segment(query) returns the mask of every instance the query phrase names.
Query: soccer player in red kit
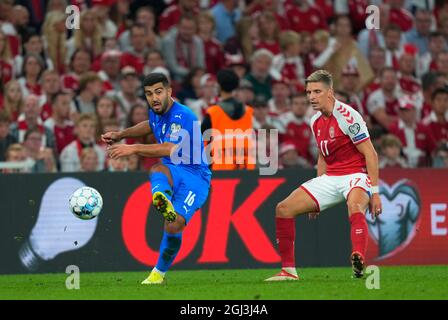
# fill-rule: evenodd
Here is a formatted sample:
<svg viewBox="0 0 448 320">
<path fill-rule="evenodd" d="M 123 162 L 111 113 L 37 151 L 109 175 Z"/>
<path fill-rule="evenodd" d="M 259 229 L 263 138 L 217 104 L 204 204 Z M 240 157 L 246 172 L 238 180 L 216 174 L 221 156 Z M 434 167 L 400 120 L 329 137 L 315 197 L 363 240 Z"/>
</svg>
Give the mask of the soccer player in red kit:
<svg viewBox="0 0 448 320">
<path fill-rule="evenodd" d="M 366 125 L 359 113 L 349 106 L 335 99 L 334 96 L 332 74 L 323 70 L 318 70 L 310 75 L 305 82 L 307 96 L 314 110 L 318 111 L 311 119 L 310 126 L 319 148 L 319 153 L 317 165 L 317 177 L 308 181 L 303 184 L 277 205 L 276 210 L 276 236 L 282 263 L 281 272 L 265 280 L 267 281 L 298 280 L 295 264 L 294 246 L 295 236 L 295 217 L 301 214 L 309 213 L 315 217 L 320 212 L 345 200 L 347 204 L 351 230 L 352 253 L 351 259 L 354 276 L 358 278 L 363 277 L 365 251 L 367 247 L 368 235 L 368 228 L 364 216 L 369 206 L 371 214 L 376 216 L 380 214 L 382 210 L 381 200 L 378 191 L 379 170 L 377 154 L 370 140 Z"/>
</svg>

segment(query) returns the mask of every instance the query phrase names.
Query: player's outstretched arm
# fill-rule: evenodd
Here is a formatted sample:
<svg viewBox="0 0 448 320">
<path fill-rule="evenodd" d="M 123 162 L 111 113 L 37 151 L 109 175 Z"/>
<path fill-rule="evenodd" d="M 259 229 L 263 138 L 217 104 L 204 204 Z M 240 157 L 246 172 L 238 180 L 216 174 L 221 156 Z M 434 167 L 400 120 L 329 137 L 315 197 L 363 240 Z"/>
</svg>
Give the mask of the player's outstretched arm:
<svg viewBox="0 0 448 320">
<path fill-rule="evenodd" d="M 366 160 L 367 172 L 371 182 L 372 188 L 372 197 L 370 200 L 370 210 L 372 217 L 379 215 L 382 211 L 382 206 L 380 197 L 378 192 L 379 174 L 379 167 L 378 156 L 372 143 L 370 139 L 368 139 L 356 145 L 359 152 L 363 154 Z"/>
<path fill-rule="evenodd" d="M 145 136 L 151 134 L 152 130 L 150 126 L 148 121 L 143 121 L 131 127 L 118 132 L 108 132 L 102 135 L 101 137 L 103 141 L 110 145 L 121 140 L 125 138 L 135 138 Z"/>
<path fill-rule="evenodd" d="M 178 145 L 171 143 L 166 143 L 160 144 L 149 144 L 151 145 L 143 144 L 134 144 L 130 145 L 124 144 L 116 144 L 108 147 L 107 149 L 109 156 L 113 159 L 130 156 L 130 155 L 135 154 L 140 156 L 153 158 L 168 157 L 176 150 Z"/>
</svg>

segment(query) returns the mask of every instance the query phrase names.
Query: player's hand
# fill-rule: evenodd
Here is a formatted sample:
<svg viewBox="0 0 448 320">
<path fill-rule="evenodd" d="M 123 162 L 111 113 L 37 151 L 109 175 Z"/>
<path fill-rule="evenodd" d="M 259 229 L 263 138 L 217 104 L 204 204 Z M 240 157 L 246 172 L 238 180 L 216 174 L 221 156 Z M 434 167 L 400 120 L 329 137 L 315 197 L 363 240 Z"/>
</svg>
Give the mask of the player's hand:
<svg viewBox="0 0 448 320">
<path fill-rule="evenodd" d="M 317 216 L 318 218 L 320 212 L 312 212 L 308 214 L 308 216 L 309 220 L 313 220 L 317 219 Z"/>
<path fill-rule="evenodd" d="M 382 206 L 381 199 L 378 193 L 374 193 L 370 200 L 369 205 L 369 207 L 372 219 L 376 218 L 376 217 L 382 213 Z"/>
<path fill-rule="evenodd" d="M 129 156 L 136 153 L 136 150 L 135 145 L 120 144 L 116 144 L 108 147 L 107 150 L 109 154 L 109 155 L 112 159 L 116 159 Z"/>
<path fill-rule="evenodd" d="M 116 132 L 112 131 L 101 135 L 101 140 L 109 145 L 113 145 L 111 144 L 118 142 L 122 139 L 120 132 Z"/>
</svg>

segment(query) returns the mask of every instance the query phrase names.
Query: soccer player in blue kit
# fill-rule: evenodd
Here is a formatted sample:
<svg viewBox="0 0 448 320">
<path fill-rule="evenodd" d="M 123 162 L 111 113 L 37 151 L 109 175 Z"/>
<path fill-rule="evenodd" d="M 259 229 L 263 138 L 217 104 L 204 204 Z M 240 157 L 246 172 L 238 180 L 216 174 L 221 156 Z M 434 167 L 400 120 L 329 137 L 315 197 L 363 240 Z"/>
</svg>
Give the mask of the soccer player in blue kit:
<svg viewBox="0 0 448 320">
<path fill-rule="evenodd" d="M 144 121 L 134 126 L 118 132 L 109 132 L 102 135 L 102 140 L 107 143 L 109 156 L 114 159 L 135 154 L 146 157 L 162 157 L 162 163 L 151 166 L 150 177 L 152 189 L 152 200 L 155 207 L 163 216 L 165 220 L 163 237 L 161 242 L 158 261 L 148 277 L 141 284 L 160 284 L 164 282 L 165 275 L 175 258 L 181 246 L 182 232 L 194 214 L 205 202 L 208 196 L 210 186 L 211 172 L 207 163 L 202 156 L 204 148 L 204 144 L 200 129 L 200 124 L 196 116 L 188 107 L 173 100 L 171 87 L 166 76 L 160 73 L 151 73 L 143 79 L 144 93 L 149 106 L 149 121 Z M 122 139 L 145 136 L 153 133 L 157 142 L 153 144 L 114 144 Z"/>
</svg>

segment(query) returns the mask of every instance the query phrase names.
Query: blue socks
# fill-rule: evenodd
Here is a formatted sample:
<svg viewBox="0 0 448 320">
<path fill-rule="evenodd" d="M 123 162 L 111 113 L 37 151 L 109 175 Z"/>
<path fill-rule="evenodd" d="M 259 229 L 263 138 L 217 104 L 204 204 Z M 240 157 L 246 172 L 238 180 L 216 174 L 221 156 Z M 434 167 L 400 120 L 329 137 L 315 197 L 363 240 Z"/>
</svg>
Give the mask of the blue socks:
<svg viewBox="0 0 448 320">
<path fill-rule="evenodd" d="M 170 201 L 171 201 L 173 193 L 172 188 L 168 182 L 168 178 L 164 173 L 160 172 L 156 172 L 151 174 L 150 178 L 152 190 L 152 194 L 153 194 L 158 191 L 159 191 L 165 194 Z"/>
<path fill-rule="evenodd" d="M 160 245 L 159 256 L 156 266 L 157 270 L 164 275 L 168 270 L 178 253 L 181 246 L 182 238 L 182 233 L 172 234 L 168 233 L 164 231 L 163 237 Z"/>
</svg>

